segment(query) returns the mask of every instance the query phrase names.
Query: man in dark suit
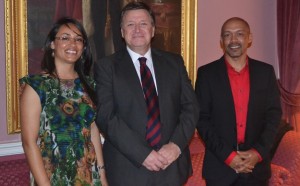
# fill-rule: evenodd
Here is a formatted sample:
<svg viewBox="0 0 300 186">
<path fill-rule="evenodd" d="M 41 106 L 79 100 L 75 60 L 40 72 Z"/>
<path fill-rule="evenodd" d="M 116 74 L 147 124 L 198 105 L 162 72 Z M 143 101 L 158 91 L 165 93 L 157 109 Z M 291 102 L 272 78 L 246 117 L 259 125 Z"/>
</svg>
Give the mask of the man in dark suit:
<svg viewBox="0 0 300 186">
<path fill-rule="evenodd" d="M 124 7 L 121 14 L 121 33 L 127 44 L 126 49 L 120 51 L 97 62 L 95 66 L 95 77 L 97 85 L 98 109 L 96 122 L 105 136 L 103 151 L 107 178 L 110 186 L 175 186 L 183 185 L 192 172 L 190 155 L 188 144 L 194 133 L 199 113 L 196 97 L 186 71 L 182 57 L 179 55 L 151 48 L 151 40 L 154 35 L 155 27 L 154 15 L 148 6 L 141 2 L 131 2 Z M 153 122 L 154 127 L 148 127 L 149 122 Z M 152 87 L 147 87 L 150 83 Z"/>
<path fill-rule="evenodd" d="M 252 42 L 252 36 L 248 23 L 244 20 L 238 17 L 234 17 L 227 20 L 223 25 L 221 31 L 221 45 L 224 51 L 224 55 L 220 59 L 199 68 L 195 88 L 200 107 L 200 114 L 197 126 L 198 131 L 204 142 L 206 147 L 203 170 L 203 175 L 206 180 L 208 186 L 267 186 L 271 175 L 270 166 L 270 149 L 273 143 L 281 116 L 280 98 L 273 66 L 253 59 L 247 56 L 247 50 Z"/>
</svg>

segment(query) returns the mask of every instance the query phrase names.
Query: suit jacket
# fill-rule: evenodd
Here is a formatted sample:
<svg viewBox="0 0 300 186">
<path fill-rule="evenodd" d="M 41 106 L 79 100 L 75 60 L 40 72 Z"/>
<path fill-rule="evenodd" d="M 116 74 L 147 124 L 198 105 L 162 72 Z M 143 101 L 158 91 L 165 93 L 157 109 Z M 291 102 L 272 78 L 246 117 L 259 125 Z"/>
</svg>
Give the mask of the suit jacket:
<svg viewBox="0 0 300 186">
<path fill-rule="evenodd" d="M 96 123 L 105 136 L 105 142 L 103 147 L 104 159 L 108 181 L 111 186 L 128 185 L 132 186 L 136 185 L 141 186 L 146 185 L 149 180 L 156 179 L 162 181 L 166 181 L 166 185 L 182 185 L 192 173 L 191 161 L 188 146 L 189 141 L 193 134 L 197 123 L 198 115 L 198 107 L 197 100 L 189 79 L 181 56 L 179 55 L 153 49 L 151 50 L 156 79 L 160 111 L 162 137 L 161 141 L 163 145 L 171 141 L 178 145 L 182 152 L 179 158 L 168 167 L 165 171 L 155 172 L 148 171 L 142 164 L 152 150 L 145 139 L 146 131 L 147 116 L 146 111 L 147 107 L 145 102 L 141 84 L 129 53 L 126 49 L 120 51 L 97 62 L 95 66 L 95 77 L 98 102 Z"/>
<path fill-rule="evenodd" d="M 217 179 L 221 177 L 229 179 L 235 180 L 238 176 L 233 169 L 228 166 L 224 162 L 232 151 L 236 151 L 237 141 L 235 108 L 225 61 L 223 55 L 220 59 L 199 68 L 195 88 L 200 107 L 200 111 L 199 120 L 197 126 L 197 130 L 204 141 L 206 146 L 203 171 L 203 176 L 207 179 Z M 252 174 L 263 179 L 271 177 L 270 166 L 270 149 L 272 145 L 277 131 L 277 127 L 280 121 L 281 115 L 280 97 L 275 74 L 272 66 L 268 64 L 249 58 L 250 89 L 247 118 L 244 148 L 243 150 L 248 150 L 252 148 L 256 149 L 263 159 L 262 162 L 258 163 L 254 169 Z"/>
</svg>

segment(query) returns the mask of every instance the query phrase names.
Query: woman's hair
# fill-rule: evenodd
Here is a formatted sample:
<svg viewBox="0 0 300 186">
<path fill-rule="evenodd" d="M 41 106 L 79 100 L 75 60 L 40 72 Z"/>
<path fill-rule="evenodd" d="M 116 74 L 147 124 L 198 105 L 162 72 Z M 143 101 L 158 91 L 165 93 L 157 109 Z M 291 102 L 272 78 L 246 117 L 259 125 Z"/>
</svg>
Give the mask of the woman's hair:
<svg viewBox="0 0 300 186">
<path fill-rule="evenodd" d="M 95 104 L 96 102 L 96 97 L 94 89 L 88 82 L 87 78 L 86 77 L 91 75 L 91 70 L 93 63 L 92 55 L 90 46 L 88 38 L 85 30 L 81 23 L 75 19 L 68 17 L 64 17 L 60 19 L 53 25 L 53 26 L 48 35 L 45 42 L 44 49 L 44 55 L 42 60 L 41 67 L 44 72 L 49 74 L 55 77 L 59 78 L 56 73 L 56 69 L 54 61 L 53 50 L 50 43 L 54 41 L 59 30 L 62 26 L 67 26 L 71 24 L 75 26 L 80 32 L 84 41 L 83 51 L 81 57 L 75 62 L 75 66 L 74 68 L 78 75 L 83 85 L 89 96 Z"/>
<path fill-rule="evenodd" d="M 143 9 L 141 10 L 146 10 L 151 18 L 152 22 L 152 25 L 155 26 L 155 16 L 152 10 L 151 9 L 146 3 L 142 2 L 138 2 L 132 1 L 134 2 L 131 2 L 124 6 L 121 12 L 121 15 L 120 20 L 121 26 L 122 28 L 123 18 L 124 16 L 127 11 L 134 10 L 138 10 Z"/>
</svg>

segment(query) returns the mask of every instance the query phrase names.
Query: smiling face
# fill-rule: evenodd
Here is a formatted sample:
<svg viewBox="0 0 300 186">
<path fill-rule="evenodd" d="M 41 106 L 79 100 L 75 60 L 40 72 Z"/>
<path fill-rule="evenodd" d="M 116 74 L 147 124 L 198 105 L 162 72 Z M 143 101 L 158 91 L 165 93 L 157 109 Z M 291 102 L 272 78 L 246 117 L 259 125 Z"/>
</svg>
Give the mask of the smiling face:
<svg viewBox="0 0 300 186">
<path fill-rule="evenodd" d="M 142 9 L 139 9 L 135 10 L 130 10 L 125 13 L 122 20 L 121 29 L 122 36 L 125 40 L 128 47 L 132 50 L 142 55 L 143 55 L 147 52 L 150 47 L 151 39 L 153 38 L 155 30 L 154 24 L 149 14 L 146 10 Z"/>
<path fill-rule="evenodd" d="M 224 23 L 221 33 L 221 39 L 220 41 L 226 57 L 233 58 L 239 58 L 247 55 L 247 48 L 251 45 L 252 41 L 252 34 L 250 33 L 250 29 L 248 25 L 246 23 L 239 19 L 235 19 L 233 18 Z"/>
<path fill-rule="evenodd" d="M 82 37 L 82 35 L 75 25 L 71 24 L 67 24 L 69 25 L 62 25 L 58 31 L 56 35 L 55 40 L 51 42 L 51 47 L 54 51 L 55 64 L 56 63 L 66 63 L 74 65 L 77 60 L 81 57 L 83 51 L 84 45 L 84 41 Z"/>
</svg>

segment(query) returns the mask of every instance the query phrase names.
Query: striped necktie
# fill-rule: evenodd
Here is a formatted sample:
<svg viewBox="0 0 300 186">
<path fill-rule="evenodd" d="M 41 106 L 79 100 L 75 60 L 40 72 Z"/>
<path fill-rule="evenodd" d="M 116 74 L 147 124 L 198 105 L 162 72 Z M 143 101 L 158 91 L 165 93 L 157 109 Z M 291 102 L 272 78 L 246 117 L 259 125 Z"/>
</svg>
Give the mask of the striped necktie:
<svg viewBox="0 0 300 186">
<path fill-rule="evenodd" d="M 156 150 L 160 148 L 161 133 L 161 129 L 160 114 L 158 98 L 153 78 L 150 69 L 147 67 L 146 62 L 147 59 L 145 57 L 141 57 L 138 59 L 140 63 L 140 69 L 141 79 L 144 95 L 147 107 L 147 113 L 148 117 L 147 118 L 146 135 L 146 139 L 152 148 L 156 149 Z"/>
</svg>

